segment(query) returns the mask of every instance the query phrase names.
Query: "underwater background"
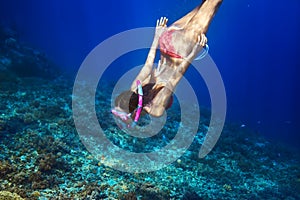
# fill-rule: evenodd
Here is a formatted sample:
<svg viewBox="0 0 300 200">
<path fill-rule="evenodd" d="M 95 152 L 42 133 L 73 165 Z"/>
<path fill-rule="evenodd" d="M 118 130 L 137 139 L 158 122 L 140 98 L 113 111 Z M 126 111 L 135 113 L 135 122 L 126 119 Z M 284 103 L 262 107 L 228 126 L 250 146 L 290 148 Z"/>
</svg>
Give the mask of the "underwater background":
<svg viewBox="0 0 300 200">
<path fill-rule="evenodd" d="M 198 151 L 207 130 L 210 113 L 210 98 L 205 84 L 191 67 L 185 75 L 192 85 L 203 108 L 199 129 L 192 145 L 182 157 L 167 167 L 154 172 L 134 174 L 117 171 L 102 164 L 89 153 L 81 142 L 75 128 L 72 116 L 72 88 L 76 74 L 82 62 L 92 49 L 106 39 L 123 31 L 135 28 L 155 26 L 156 20 L 162 16 L 168 17 L 170 25 L 202 2 L 194 0 L 112 1 L 80 0 L 74 1 L 0 0 L 0 180 L 0 199 L 195 199 L 300 199 L 299 142 L 300 119 L 298 115 L 300 110 L 299 54 L 300 50 L 300 0 L 279 1 L 262 0 L 224 0 L 212 22 L 207 34 L 210 54 L 217 66 L 224 82 L 227 98 L 227 114 L 226 123 L 221 137 L 212 152 L 204 159 L 198 159 Z M 118 129 L 109 113 L 111 92 L 115 83 L 122 74 L 145 61 L 148 51 L 141 51 L 112 63 L 101 83 L 102 87 L 97 94 L 96 110 L 107 136 L 115 144 L 130 151 L 139 151 L 139 147 L 130 146 L 131 138 Z M 157 146 L 164 146 L 177 130 L 179 119 L 176 103 L 168 113 L 169 119 L 161 133 L 167 139 L 161 140 L 158 136 L 150 141 L 140 141 L 145 151 L 153 150 Z"/>
</svg>

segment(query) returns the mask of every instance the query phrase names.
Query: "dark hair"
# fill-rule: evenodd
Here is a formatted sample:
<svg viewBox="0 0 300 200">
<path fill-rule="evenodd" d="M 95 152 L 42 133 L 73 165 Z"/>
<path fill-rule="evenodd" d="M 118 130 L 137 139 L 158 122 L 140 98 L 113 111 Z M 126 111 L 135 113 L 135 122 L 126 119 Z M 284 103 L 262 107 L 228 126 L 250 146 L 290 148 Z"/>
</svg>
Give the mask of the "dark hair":
<svg viewBox="0 0 300 200">
<path fill-rule="evenodd" d="M 138 102 L 138 96 L 137 92 L 133 92 L 129 90 L 121 93 L 115 100 L 115 104 L 116 108 L 117 106 L 124 110 L 126 112 L 131 113 L 137 108 Z M 143 107 L 151 103 L 151 102 L 163 87 L 154 88 L 155 83 L 149 83 L 142 87 L 143 89 Z M 135 115 L 131 116 L 134 117 L 134 116 Z"/>
</svg>

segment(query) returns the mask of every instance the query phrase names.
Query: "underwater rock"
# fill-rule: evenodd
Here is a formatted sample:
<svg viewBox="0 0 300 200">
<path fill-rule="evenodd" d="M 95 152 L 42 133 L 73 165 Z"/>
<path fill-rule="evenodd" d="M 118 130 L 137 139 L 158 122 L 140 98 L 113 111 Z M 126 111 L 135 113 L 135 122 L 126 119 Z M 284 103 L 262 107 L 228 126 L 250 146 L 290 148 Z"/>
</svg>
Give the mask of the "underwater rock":
<svg viewBox="0 0 300 200">
<path fill-rule="evenodd" d="M 57 67 L 53 64 L 45 57 L 41 54 L 38 56 L 32 53 L 30 54 L 23 54 L 20 52 L 10 50 L 10 56 L 13 58 L 10 66 L 8 69 L 15 73 L 17 76 L 22 77 L 39 77 L 52 79 L 60 75 Z"/>
<path fill-rule="evenodd" d="M 0 27 L 0 38 L 1 42 L 3 40 L 5 40 L 9 38 L 18 38 L 18 35 L 17 30 L 16 32 L 13 28 L 5 27 L 1 26 L 3 27 Z"/>
<path fill-rule="evenodd" d="M 0 71 L 4 71 L 8 69 L 6 68 L 10 66 L 12 62 L 11 59 L 1 56 L 0 59 Z"/>
<path fill-rule="evenodd" d="M 26 200 L 24 199 L 17 194 L 16 193 L 12 193 L 8 191 L 0 191 L 0 200 Z"/>
<path fill-rule="evenodd" d="M 5 27 L 0 27 L 0 77 L 4 77 L 8 74 L 11 76 L 15 75 L 17 77 L 39 77 L 49 79 L 53 79 L 61 75 L 59 68 L 52 62 L 47 58 L 45 54 L 35 49 L 26 46 L 19 41 L 17 36 L 17 32 Z"/>
</svg>

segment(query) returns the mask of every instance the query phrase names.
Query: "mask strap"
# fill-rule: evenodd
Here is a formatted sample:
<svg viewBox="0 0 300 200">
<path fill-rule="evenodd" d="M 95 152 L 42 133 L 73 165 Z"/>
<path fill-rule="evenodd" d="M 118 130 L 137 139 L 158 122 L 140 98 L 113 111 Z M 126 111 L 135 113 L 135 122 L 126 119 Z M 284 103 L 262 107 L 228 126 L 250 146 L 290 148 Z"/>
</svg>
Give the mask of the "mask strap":
<svg viewBox="0 0 300 200">
<path fill-rule="evenodd" d="M 203 49 L 194 60 L 201 60 L 202 59 L 208 54 L 209 48 L 208 44 L 204 44 L 206 45 L 203 47 Z"/>
</svg>

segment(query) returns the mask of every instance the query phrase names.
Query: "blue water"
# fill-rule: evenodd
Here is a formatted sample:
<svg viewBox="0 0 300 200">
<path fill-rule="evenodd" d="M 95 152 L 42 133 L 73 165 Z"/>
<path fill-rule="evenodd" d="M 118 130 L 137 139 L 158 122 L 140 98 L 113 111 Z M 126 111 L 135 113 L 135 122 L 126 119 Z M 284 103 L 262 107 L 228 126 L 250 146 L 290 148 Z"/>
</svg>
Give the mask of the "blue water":
<svg viewBox="0 0 300 200">
<path fill-rule="evenodd" d="M 265 136 L 268 141 L 281 142 L 287 146 L 295 147 L 300 152 L 300 119 L 299 115 L 300 111 L 300 62 L 299 58 L 300 48 L 300 0 L 281 1 L 267 0 L 224 0 L 212 22 L 207 34 L 209 47 L 209 53 L 218 67 L 225 86 L 227 98 L 227 122 L 234 125 L 226 127 L 225 135 L 217 152 L 222 144 L 226 144 L 222 150 L 226 156 L 234 156 L 233 160 L 243 160 L 244 156 L 251 160 L 237 166 L 243 173 L 247 171 L 251 163 L 255 166 L 263 165 L 261 173 L 265 174 L 264 169 L 270 169 L 277 171 L 289 166 L 298 173 L 294 177 L 299 193 L 299 169 L 294 169 L 292 164 L 277 164 L 291 158 L 284 152 L 273 148 L 272 143 L 265 143 L 261 139 L 257 141 L 251 137 L 239 135 L 244 130 L 251 130 L 259 136 Z M 46 54 L 49 59 L 62 69 L 67 76 L 74 79 L 81 64 L 90 51 L 100 43 L 110 37 L 123 31 L 135 28 L 155 26 L 156 19 L 162 16 L 169 17 L 169 24 L 180 18 L 199 4 L 201 0 L 159 0 L 145 1 L 133 0 L 129 1 L 69 0 L 62 1 L 58 0 L 47 1 L 31 0 L 24 1 L 18 0 L 5 1 L 0 0 L 0 26 L 9 27 L 17 32 L 19 41 Z M 143 50 L 119 59 L 114 62 L 111 69 L 106 71 L 104 79 L 108 81 L 114 81 L 129 69 L 143 63 L 148 51 Z M 206 86 L 201 77 L 194 69 L 190 67 L 185 76 L 190 82 L 197 94 L 201 106 L 210 107 L 210 99 Z M 36 108 L 51 106 L 55 108 L 56 101 L 63 105 L 67 113 L 63 116 L 68 118 L 71 112 L 67 101 L 54 96 L 50 97 L 52 104 L 42 103 L 47 95 L 47 91 L 41 90 L 41 95 L 27 97 L 30 101 L 38 96 Z M 32 90 L 25 85 L 19 88 L 13 84 L 11 94 L 22 103 L 23 99 Z M 190 177 L 189 170 L 193 171 L 200 162 L 187 159 L 190 165 L 185 168 L 180 165 L 181 161 L 174 164 L 176 169 L 185 169 L 183 177 Z M 215 153 L 207 160 L 203 161 L 205 165 L 216 167 L 214 158 L 222 158 L 222 154 Z M 99 171 L 93 175 L 91 172 L 91 180 L 97 180 L 99 174 L 104 174 L 91 160 L 85 162 Z M 220 184 L 225 192 L 231 191 L 231 184 L 222 179 Z M 260 195 L 267 194 L 273 195 L 275 185 L 269 181 L 266 188 L 273 188 L 270 192 L 262 190 Z M 51 147 L 63 154 L 66 147 L 60 143 Z M 14 126 L 16 116 L 10 113 L 6 119 L 13 119 L 8 129 Z M 76 142 L 66 136 L 57 135 L 59 139 L 65 137 L 71 147 Z M 36 133 L 31 134 L 40 140 L 46 140 L 41 130 L 41 137 Z M 68 86 L 55 94 L 59 96 L 69 90 Z M 79 167 L 75 174 L 90 173 Z M 49 94 L 55 93 L 56 87 L 50 85 Z M 289 195 L 293 189 L 286 190 L 282 187 L 283 194 Z M 87 155 L 83 152 L 70 150 L 83 157 Z M 286 177 L 293 177 L 291 171 L 286 171 Z M 52 120 L 45 114 L 42 120 Z M 39 122 L 38 130 L 42 129 L 43 122 Z M 265 188 L 261 184 L 251 188 Z M 0 152 L 1 158 L 5 158 L 6 153 Z M 271 177 L 275 184 L 278 177 Z M 228 166 L 234 166 L 228 158 Z M 17 147 L 4 145 L 8 149 Z M 1 105 L 0 110 L 9 108 Z M 0 121 L 0 126 L 4 120 L 4 116 Z M 263 156 L 254 158 L 254 154 Z M 83 148 L 77 143 L 76 148 Z M 7 173 L 14 173 L 10 168 Z M 17 127 L 13 131 L 22 130 Z M 232 144 L 230 138 L 237 143 Z M 240 187 L 248 188 L 247 184 Z M 119 135 L 121 141 L 124 135 Z M 11 102 L 8 98 L 4 102 Z M 110 128 L 106 123 L 105 119 L 103 123 Z M 218 175 L 217 170 L 212 170 Z M 228 176 L 228 181 L 233 177 Z M 38 88 L 33 84 L 32 88 Z M 256 173 L 252 172 L 253 178 Z M 167 176 L 162 173 L 162 177 Z M 131 177 L 134 181 L 136 177 Z M 277 187 L 278 192 L 279 179 Z"/>
</svg>

